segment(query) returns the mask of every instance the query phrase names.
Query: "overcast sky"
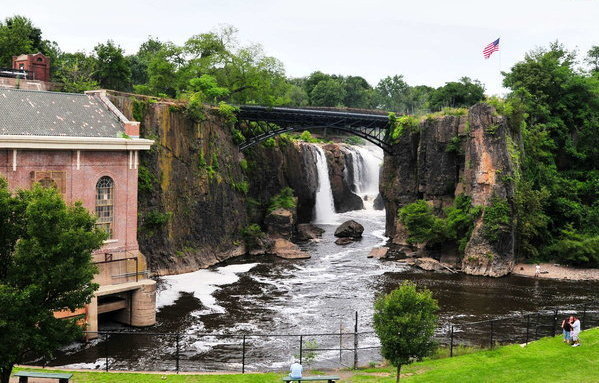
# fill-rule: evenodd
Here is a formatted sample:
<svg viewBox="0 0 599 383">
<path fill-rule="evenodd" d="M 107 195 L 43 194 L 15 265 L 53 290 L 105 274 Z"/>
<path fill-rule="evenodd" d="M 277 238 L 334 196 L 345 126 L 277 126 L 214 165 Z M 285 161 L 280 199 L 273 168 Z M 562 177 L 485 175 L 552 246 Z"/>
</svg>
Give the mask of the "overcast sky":
<svg viewBox="0 0 599 383">
<path fill-rule="evenodd" d="M 43 32 L 45 38 L 56 41 L 64 51 L 91 50 L 95 44 L 111 39 L 117 42 L 129 53 L 134 53 L 140 44 L 150 35 L 180 44 L 192 35 L 209 31 L 223 24 L 232 25 L 239 29 L 241 43 L 261 43 L 267 54 L 282 60 L 289 76 L 300 77 L 319 69 L 326 73 L 361 75 L 373 85 L 387 75 L 402 74 L 410 85 L 424 84 L 436 87 L 465 75 L 483 81 L 489 94 L 502 93 L 500 70 L 507 70 L 527 52 L 557 39 L 571 49 L 576 49 L 585 54 L 592 45 L 599 45 L 599 0 L 502 0 L 498 1 L 442 0 L 371 0 L 367 1 L 345 0 L 175 0 L 108 0 L 96 1 L 38 0 L 20 1 L 1 0 L 0 13 L 1 18 L 18 14 L 29 17 Z M 500 36 L 500 50 L 487 61 L 482 56 L 482 48 Z"/>
</svg>

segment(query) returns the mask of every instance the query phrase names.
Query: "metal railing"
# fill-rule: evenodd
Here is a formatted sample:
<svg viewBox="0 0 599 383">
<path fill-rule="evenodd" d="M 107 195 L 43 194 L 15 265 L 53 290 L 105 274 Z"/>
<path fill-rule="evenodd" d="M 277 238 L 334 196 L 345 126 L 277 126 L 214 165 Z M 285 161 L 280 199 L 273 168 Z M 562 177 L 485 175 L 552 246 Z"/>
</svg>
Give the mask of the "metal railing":
<svg viewBox="0 0 599 383">
<path fill-rule="evenodd" d="M 291 334 L 266 333 L 262 334 L 242 333 L 225 334 L 213 333 L 148 332 L 131 330 L 114 330 L 87 332 L 98 336 L 101 341 L 91 352 L 96 362 L 95 369 L 114 370 L 143 370 L 149 368 L 155 371 L 235 371 L 239 372 L 273 370 L 287 368 L 292 359 L 304 364 L 318 363 L 318 368 L 356 368 L 365 362 L 380 361 L 380 345 L 374 331 L 359 331 L 357 312 L 350 331 L 342 327 L 336 332 Z M 561 332 L 561 316 L 578 315 L 584 329 L 599 326 L 599 302 L 593 301 L 570 307 L 548 308 L 538 311 L 480 321 L 464 323 L 450 323 L 437 329 L 435 337 L 440 347 L 448 349 L 448 356 L 454 357 L 458 347 L 469 347 L 475 349 L 492 349 L 499 345 L 517 343 L 526 344 L 541 337 L 554 336 Z M 201 347 L 211 343 L 210 351 L 198 351 L 197 344 Z M 130 354 L 133 349 L 138 355 Z M 66 355 L 65 360 L 72 359 Z"/>
</svg>

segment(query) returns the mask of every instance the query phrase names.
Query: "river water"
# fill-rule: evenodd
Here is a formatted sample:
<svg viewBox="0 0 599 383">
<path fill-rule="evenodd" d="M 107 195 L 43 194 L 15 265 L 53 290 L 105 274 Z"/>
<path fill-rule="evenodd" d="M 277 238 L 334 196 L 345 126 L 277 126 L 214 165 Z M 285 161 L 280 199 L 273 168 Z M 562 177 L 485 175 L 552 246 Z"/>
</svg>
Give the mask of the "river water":
<svg viewBox="0 0 599 383">
<path fill-rule="evenodd" d="M 378 342 L 371 328 L 372 305 L 376 295 L 390 291 L 405 280 L 415 281 L 419 286 L 431 289 L 440 306 L 440 328 L 437 335 L 441 341 L 447 338 L 448 323 L 465 324 L 496 317 L 522 317 L 522 312 L 534 312 L 548 306 L 571 307 L 577 303 L 596 298 L 599 291 L 598 283 L 553 281 L 510 276 L 497 279 L 455 274 L 444 274 L 419 271 L 395 261 L 383 261 L 366 257 L 372 248 L 383 245 L 387 239 L 384 235 L 385 216 L 383 212 L 370 209 L 335 215 L 337 223 L 353 218 L 365 227 L 362 240 L 345 246 L 335 245 L 334 231 L 338 224 L 318 224 L 326 231 L 320 240 L 303 244 L 302 248 L 313 256 L 305 260 L 285 260 L 270 256 L 242 257 L 214 268 L 181 275 L 163 277 L 159 281 L 157 325 L 149 329 L 133 332 L 179 333 L 180 368 L 184 370 L 239 370 L 241 365 L 242 334 L 269 334 L 278 336 L 268 337 L 247 336 L 246 341 L 246 362 L 248 370 L 285 369 L 299 353 L 299 337 L 284 335 L 338 333 L 334 336 L 306 335 L 303 339 L 305 348 L 352 348 L 354 339 L 351 335 L 337 335 L 354 331 L 356 312 L 358 316 L 359 342 L 359 348 L 377 347 Z M 177 339 L 170 335 L 138 335 L 115 335 L 86 344 L 74 345 L 62 351 L 50 364 L 89 368 L 104 368 L 106 355 L 112 369 L 174 370 Z M 348 351 L 317 351 L 315 355 L 314 367 L 350 366 L 354 355 Z M 522 332 L 522 322 L 510 321 L 495 329 L 500 337 Z M 360 364 L 379 359 L 377 348 L 360 350 Z M 478 333 L 470 328 L 460 334 L 471 342 Z M 120 328 L 116 324 L 105 322 L 104 329 Z"/>
</svg>

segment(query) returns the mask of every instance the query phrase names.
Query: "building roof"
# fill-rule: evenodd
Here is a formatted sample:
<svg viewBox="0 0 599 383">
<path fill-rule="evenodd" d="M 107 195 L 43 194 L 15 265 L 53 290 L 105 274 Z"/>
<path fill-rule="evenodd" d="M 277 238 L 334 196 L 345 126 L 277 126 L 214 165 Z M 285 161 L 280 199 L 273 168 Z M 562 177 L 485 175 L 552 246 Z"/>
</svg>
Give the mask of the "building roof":
<svg viewBox="0 0 599 383">
<path fill-rule="evenodd" d="M 0 88 L 0 135 L 37 136 L 103 137 L 116 138 L 125 131 L 123 122 L 97 94 L 77 94 Z"/>
</svg>

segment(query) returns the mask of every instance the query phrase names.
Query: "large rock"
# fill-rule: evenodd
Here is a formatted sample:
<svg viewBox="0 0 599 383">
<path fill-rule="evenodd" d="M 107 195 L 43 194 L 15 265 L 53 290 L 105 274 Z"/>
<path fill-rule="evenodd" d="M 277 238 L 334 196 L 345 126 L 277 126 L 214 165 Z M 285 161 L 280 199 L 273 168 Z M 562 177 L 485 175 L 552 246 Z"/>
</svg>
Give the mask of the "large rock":
<svg viewBox="0 0 599 383">
<path fill-rule="evenodd" d="M 283 238 L 290 240 L 294 232 L 295 222 L 295 216 L 294 211 L 288 209 L 284 209 L 280 208 L 273 211 L 267 215 L 265 219 L 265 223 L 267 227 L 267 232 L 270 236 L 274 238 L 278 237 Z"/>
<path fill-rule="evenodd" d="M 338 237 L 348 237 L 356 239 L 357 238 L 361 238 L 364 230 L 363 226 L 357 222 L 353 220 L 349 220 L 340 225 L 335 231 L 334 235 Z"/>
<path fill-rule="evenodd" d="M 353 192 L 345 175 L 345 170 L 348 165 L 347 161 L 351 160 L 351 156 L 347 150 L 338 144 L 328 144 L 323 146 L 327 161 L 329 176 L 334 202 L 336 212 L 341 213 L 353 210 L 359 210 L 364 209 L 364 204 L 362 198 Z"/>
<path fill-rule="evenodd" d="M 379 193 L 375 199 L 373 204 L 373 208 L 376 210 L 381 210 L 385 209 L 385 205 L 384 200 L 381 194 Z"/>
<path fill-rule="evenodd" d="M 382 259 L 386 258 L 389 250 L 389 248 L 385 247 L 377 247 L 379 248 L 374 248 L 372 249 L 367 257 L 369 258 Z"/>
<path fill-rule="evenodd" d="M 512 206 L 514 165 L 510 156 L 511 146 L 519 137 L 511 138 L 506 120 L 497 114 L 493 108 L 486 104 L 478 104 L 469 109 L 468 116 L 446 116 L 427 118 L 416 129 L 405 129 L 394 147 L 395 155 L 385 154 L 380 190 L 386 209 L 386 233 L 394 244 L 407 245 L 407 231 L 399 221 L 397 213 L 399 208 L 421 199 L 427 201 L 439 215 L 443 215 L 443 209 L 451 205 L 457 195 L 464 194 L 471 197 L 474 205 L 488 206 L 495 197 L 505 200 Z M 501 233 L 498 241 L 491 243 L 484 236 L 483 214 L 477 220 L 464 254 L 459 262 L 465 273 L 478 275 L 499 276 L 507 274 L 513 266 L 514 254 L 513 228 L 511 224 Z M 434 255 L 439 249 L 424 247 L 419 255 Z M 457 255 L 457 245 L 453 243 L 453 253 Z"/>
<path fill-rule="evenodd" d="M 281 258 L 288 259 L 306 259 L 311 257 L 308 253 L 303 251 L 295 244 L 285 239 L 281 238 L 277 238 L 274 240 L 274 244 L 271 251 L 275 255 Z"/>
<path fill-rule="evenodd" d="M 358 239 L 357 238 L 347 237 L 340 237 L 342 238 L 338 238 L 335 242 L 335 244 L 343 246 L 354 242 Z"/>
<path fill-rule="evenodd" d="M 303 241 L 312 240 L 317 239 L 321 237 L 325 230 L 319 227 L 312 224 L 298 224 L 297 227 L 297 239 Z"/>
</svg>

